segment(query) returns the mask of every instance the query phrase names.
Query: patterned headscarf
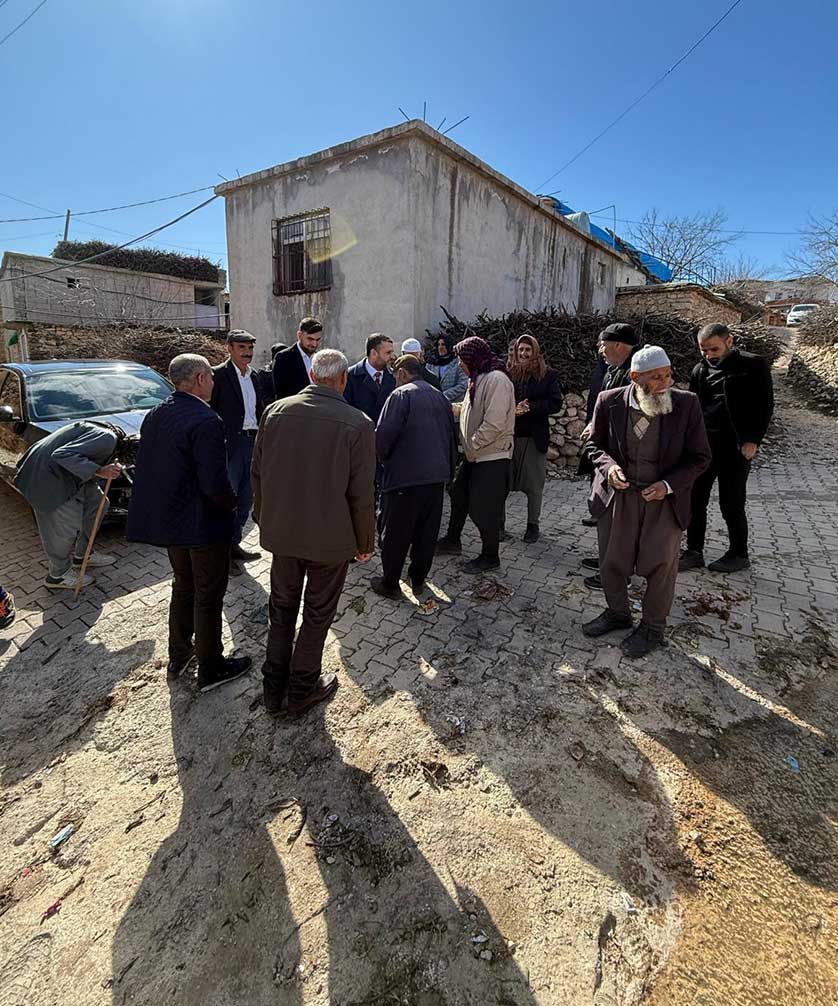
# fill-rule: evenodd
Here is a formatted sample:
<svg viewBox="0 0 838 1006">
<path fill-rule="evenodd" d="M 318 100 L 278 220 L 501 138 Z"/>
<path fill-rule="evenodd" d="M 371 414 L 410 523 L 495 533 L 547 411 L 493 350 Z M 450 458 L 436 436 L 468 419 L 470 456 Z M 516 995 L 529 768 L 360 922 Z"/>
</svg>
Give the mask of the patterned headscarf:
<svg viewBox="0 0 838 1006">
<path fill-rule="evenodd" d="M 469 370 L 469 398 L 473 404 L 476 388 L 477 377 L 492 371 L 505 370 L 502 362 L 493 352 L 489 344 L 482 338 L 475 336 L 470 336 L 457 344 L 454 348 L 457 357 L 466 364 Z"/>
</svg>

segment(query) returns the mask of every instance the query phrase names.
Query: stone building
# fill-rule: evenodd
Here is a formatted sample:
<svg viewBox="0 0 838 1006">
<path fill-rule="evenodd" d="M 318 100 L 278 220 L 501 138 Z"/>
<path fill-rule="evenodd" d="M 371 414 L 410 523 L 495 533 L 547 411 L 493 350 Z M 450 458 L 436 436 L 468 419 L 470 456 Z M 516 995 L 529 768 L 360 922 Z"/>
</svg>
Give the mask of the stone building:
<svg viewBox="0 0 838 1006">
<path fill-rule="evenodd" d="M 672 313 L 701 324 L 716 322 L 732 325 L 742 321 L 741 312 L 721 295 L 697 284 L 678 282 L 620 289 L 616 293 L 615 310 L 619 317 L 634 318 L 648 314 Z"/>
<path fill-rule="evenodd" d="M 466 321 L 484 310 L 497 315 L 513 309 L 561 305 L 570 311 L 605 311 L 613 307 L 616 283 L 624 283 L 635 267 L 627 257 L 577 228 L 540 200 L 425 123 L 415 120 L 217 186 L 216 192 L 225 197 L 232 327 L 243 327 L 255 334 L 262 359 L 271 343 L 292 341 L 300 317 L 316 314 L 325 324 L 325 345 L 336 346 L 357 360 L 369 333 L 381 330 L 399 341 L 410 336 L 421 338 L 442 319 L 441 305 Z"/>
</svg>

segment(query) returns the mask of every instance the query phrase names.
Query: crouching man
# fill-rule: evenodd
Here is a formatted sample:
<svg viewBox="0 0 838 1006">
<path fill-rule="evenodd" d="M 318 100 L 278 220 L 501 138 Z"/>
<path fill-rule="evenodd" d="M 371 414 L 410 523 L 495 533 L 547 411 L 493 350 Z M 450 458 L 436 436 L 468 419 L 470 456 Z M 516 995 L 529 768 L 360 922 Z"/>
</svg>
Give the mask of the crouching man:
<svg viewBox="0 0 838 1006">
<path fill-rule="evenodd" d="M 671 362 L 662 347 L 648 346 L 635 353 L 631 365 L 631 385 L 600 393 L 592 420 L 591 445 L 595 474 L 588 506 L 596 519 L 600 546 L 600 573 L 608 607 L 602 614 L 582 627 L 585 636 L 598 637 L 615 630 L 632 628 L 627 582 L 634 573 L 647 579 L 640 624 L 621 642 L 624 655 L 634 658 L 643 656 L 662 644 L 664 629 L 673 602 L 682 532 L 689 524 L 692 483 L 710 465 L 711 455 L 698 396 L 672 388 Z"/>
</svg>

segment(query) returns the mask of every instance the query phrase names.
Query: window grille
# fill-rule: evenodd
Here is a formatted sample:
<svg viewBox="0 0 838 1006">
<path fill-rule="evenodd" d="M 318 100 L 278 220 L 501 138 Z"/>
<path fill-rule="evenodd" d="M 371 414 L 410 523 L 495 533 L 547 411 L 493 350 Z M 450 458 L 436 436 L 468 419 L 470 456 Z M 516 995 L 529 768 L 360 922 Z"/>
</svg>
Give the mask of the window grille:
<svg viewBox="0 0 838 1006">
<path fill-rule="evenodd" d="M 274 278 L 274 295 L 286 295 L 316 291 L 329 288 L 332 282 L 330 217 L 328 208 L 272 221 Z"/>
</svg>

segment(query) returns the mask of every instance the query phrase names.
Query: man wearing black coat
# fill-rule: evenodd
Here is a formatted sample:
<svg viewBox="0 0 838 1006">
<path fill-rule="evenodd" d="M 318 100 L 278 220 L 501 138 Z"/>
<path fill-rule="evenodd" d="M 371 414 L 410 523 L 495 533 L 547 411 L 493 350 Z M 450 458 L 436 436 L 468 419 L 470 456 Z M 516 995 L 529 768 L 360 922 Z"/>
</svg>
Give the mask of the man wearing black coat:
<svg viewBox="0 0 838 1006">
<path fill-rule="evenodd" d="M 692 516 L 687 533 L 687 550 L 681 555 L 680 571 L 703 567 L 708 505 L 714 481 L 718 479 L 720 508 L 728 529 L 729 548 L 721 558 L 709 564 L 709 569 L 716 572 L 735 572 L 749 567 L 747 518 L 745 513 L 747 481 L 752 461 L 765 435 L 773 413 L 773 385 L 769 364 L 762 358 L 735 348 L 733 338 L 726 325 L 710 324 L 699 330 L 698 343 L 703 359 L 692 371 L 689 389 L 699 396 L 712 454 L 712 464 L 695 482 L 692 492 Z"/>
<path fill-rule="evenodd" d="M 394 347 L 391 338 L 380 333 L 374 333 L 368 337 L 366 344 L 366 357 L 349 368 L 347 384 L 344 397 L 348 403 L 366 414 L 373 422 L 377 422 L 387 398 L 395 387 L 395 379 L 389 368 L 394 356 Z"/>
<path fill-rule="evenodd" d="M 320 347 L 323 330 L 322 322 L 312 317 L 306 317 L 300 321 L 295 344 L 289 348 L 281 350 L 274 356 L 273 369 L 275 400 L 279 400 L 299 393 L 311 383 L 310 371 L 313 357 Z"/>
<path fill-rule="evenodd" d="M 213 386 L 210 405 L 220 416 L 224 425 L 227 448 L 228 475 L 237 500 L 237 512 L 232 534 L 231 560 L 241 562 L 258 559 L 261 553 L 245 551 L 241 546 L 242 531 L 250 513 L 252 500 L 251 481 L 251 467 L 254 444 L 260 418 L 267 404 L 264 398 L 262 386 L 250 365 L 253 357 L 255 337 L 245 330 L 236 329 L 230 331 L 227 337 L 227 348 L 230 358 L 224 363 L 213 368 Z"/>
<path fill-rule="evenodd" d="M 222 644 L 222 605 L 228 582 L 230 545 L 236 502 L 227 472 L 226 446 L 222 421 L 209 405 L 213 386 L 213 370 L 204 357 L 187 353 L 173 358 L 168 375 L 176 390 L 167 400 L 152 409 L 143 420 L 128 516 L 127 539 L 167 548 L 174 575 L 169 614 L 169 674 L 178 675 L 197 656 L 200 691 L 207 691 L 243 675 L 251 665 L 250 658 L 224 658 Z"/>
</svg>

